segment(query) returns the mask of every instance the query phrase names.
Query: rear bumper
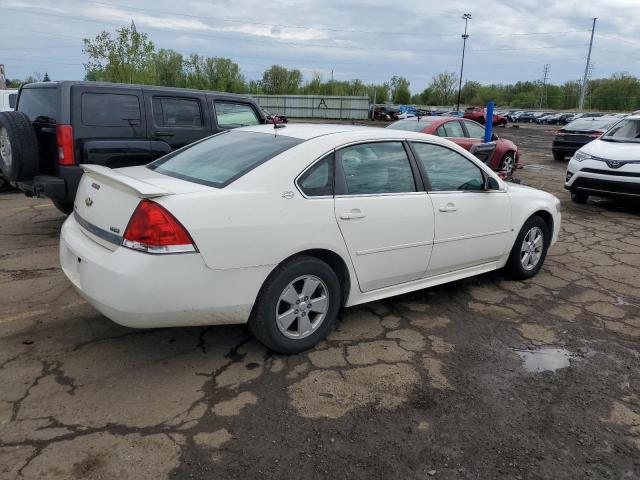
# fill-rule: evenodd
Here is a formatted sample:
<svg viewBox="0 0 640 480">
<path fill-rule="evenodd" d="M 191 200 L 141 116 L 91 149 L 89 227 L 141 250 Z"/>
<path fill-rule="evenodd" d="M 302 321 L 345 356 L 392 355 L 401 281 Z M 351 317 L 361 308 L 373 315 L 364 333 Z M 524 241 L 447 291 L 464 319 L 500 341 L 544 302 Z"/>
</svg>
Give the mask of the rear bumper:
<svg viewBox="0 0 640 480">
<path fill-rule="evenodd" d="M 60 244 L 60 263 L 65 274 L 79 293 L 100 312 L 115 322 L 129 327 L 142 328 L 242 323 L 247 321 L 260 288 L 273 266 L 237 269 L 215 270 L 206 266 L 200 254 L 150 255 L 120 247 L 113 251 L 103 247 L 87 237 L 72 215 L 65 222 L 62 228 Z"/>
<path fill-rule="evenodd" d="M 18 187 L 28 195 L 39 197 L 45 196 L 61 203 L 73 203 L 80 180 L 83 174 L 83 169 L 79 166 L 60 166 L 58 172 L 58 176 L 46 175 L 36 175 L 31 182 L 18 183 Z"/>
</svg>

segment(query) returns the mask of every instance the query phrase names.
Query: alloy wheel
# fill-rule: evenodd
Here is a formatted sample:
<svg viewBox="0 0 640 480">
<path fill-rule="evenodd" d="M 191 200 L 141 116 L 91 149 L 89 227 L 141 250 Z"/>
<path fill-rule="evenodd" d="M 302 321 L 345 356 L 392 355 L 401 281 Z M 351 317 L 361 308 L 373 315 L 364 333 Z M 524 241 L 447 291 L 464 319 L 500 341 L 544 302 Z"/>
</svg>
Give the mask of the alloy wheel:
<svg viewBox="0 0 640 480">
<path fill-rule="evenodd" d="M 539 227 L 533 227 L 525 235 L 521 246 L 520 259 L 522 267 L 527 271 L 533 270 L 539 263 L 542 256 L 544 245 L 544 235 L 542 231 Z"/>
<path fill-rule="evenodd" d="M 276 323 L 279 330 L 286 338 L 297 339 L 306 338 L 317 330 L 323 322 L 329 309 L 330 301 L 327 286 L 321 279 L 313 275 L 304 275 L 295 279 L 287 285 L 279 297 L 276 307 Z"/>
</svg>

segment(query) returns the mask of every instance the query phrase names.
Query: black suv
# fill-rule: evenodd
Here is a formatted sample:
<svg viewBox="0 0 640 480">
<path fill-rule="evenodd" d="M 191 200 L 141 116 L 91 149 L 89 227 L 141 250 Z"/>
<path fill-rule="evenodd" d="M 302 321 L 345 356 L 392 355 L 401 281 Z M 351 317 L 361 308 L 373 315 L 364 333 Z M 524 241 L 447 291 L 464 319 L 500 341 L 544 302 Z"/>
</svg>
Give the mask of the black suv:
<svg viewBox="0 0 640 480">
<path fill-rule="evenodd" d="M 178 88 L 76 81 L 27 84 L 18 93 L 16 112 L 0 112 L 0 168 L 5 178 L 28 195 L 50 197 L 58 209 L 66 213 L 71 213 L 79 180 L 83 173 L 80 164 L 96 164 L 113 168 L 146 164 L 176 149 L 223 130 L 242 126 L 266 123 L 265 115 L 254 99 L 242 95 Z"/>
</svg>

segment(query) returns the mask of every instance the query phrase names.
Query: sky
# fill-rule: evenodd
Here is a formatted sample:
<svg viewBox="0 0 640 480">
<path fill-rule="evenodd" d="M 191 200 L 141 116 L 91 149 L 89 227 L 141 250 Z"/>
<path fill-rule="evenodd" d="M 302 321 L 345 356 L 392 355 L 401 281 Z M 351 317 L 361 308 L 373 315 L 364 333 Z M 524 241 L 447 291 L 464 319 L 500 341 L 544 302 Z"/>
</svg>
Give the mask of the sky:
<svg viewBox="0 0 640 480">
<path fill-rule="evenodd" d="M 616 72 L 627 72 L 640 77 L 640 55 L 636 44 L 640 33 L 639 0 L 509 0 L 434 1 L 430 0 L 380 1 L 370 0 L 177 0 L 84 0 L 0 0 L 0 63 L 5 63 L 7 78 L 23 78 L 35 72 L 47 72 L 53 80 L 82 79 L 87 58 L 82 49 L 82 39 L 94 37 L 103 30 L 111 31 L 135 21 L 138 30 L 146 32 L 158 48 L 170 48 L 186 54 L 228 57 L 238 63 L 247 79 L 259 79 L 265 69 L 274 64 L 300 69 L 307 80 L 317 71 L 325 79 L 346 80 L 358 78 L 367 83 L 381 83 L 395 74 L 409 78 L 412 93 L 422 92 L 436 73 L 447 71 L 459 73 L 464 25 L 462 13 L 470 13 L 463 80 L 475 80 L 485 84 L 542 80 L 545 63 L 550 65 L 548 82 L 555 83 L 581 79 L 584 71 L 593 16 L 598 17 L 591 61 L 593 78 L 607 77 Z"/>
</svg>

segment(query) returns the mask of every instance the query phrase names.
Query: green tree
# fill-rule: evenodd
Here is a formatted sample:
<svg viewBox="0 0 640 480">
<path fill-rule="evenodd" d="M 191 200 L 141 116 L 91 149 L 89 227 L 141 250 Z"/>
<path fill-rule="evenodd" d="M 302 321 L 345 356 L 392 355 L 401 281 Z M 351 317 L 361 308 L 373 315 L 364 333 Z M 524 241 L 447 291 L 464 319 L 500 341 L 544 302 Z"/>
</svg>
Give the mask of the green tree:
<svg viewBox="0 0 640 480">
<path fill-rule="evenodd" d="M 47 72 L 46 71 L 42 80 L 44 82 L 50 82 L 51 80 Z"/>
<path fill-rule="evenodd" d="M 394 75 L 390 80 L 389 83 L 391 91 L 392 101 L 397 104 L 408 104 L 411 100 L 411 94 L 409 89 L 410 83 L 405 77 L 398 76 Z"/>
<path fill-rule="evenodd" d="M 455 87 L 457 83 L 458 79 L 457 75 L 452 72 L 443 72 L 434 76 L 429 87 L 432 102 L 438 105 L 448 105 L 454 102 Z"/>
<path fill-rule="evenodd" d="M 170 49 L 160 49 L 155 54 L 153 58 L 154 78 L 154 84 L 165 86 L 182 87 L 186 86 L 184 67 L 184 60 L 182 54 Z"/>
<path fill-rule="evenodd" d="M 84 51 L 90 58 L 85 65 L 86 77 L 92 79 L 123 83 L 145 83 L 154 79 L 152 64 L 154 57 L 154 44 L 148 38 L 147 34 L 138 32 L 132 20 L 130 27 L 123 27 L 116 29 L 115 36 L 105 30 L 92 39 L 83 38 L 84 46 Z"/>
<path fill-rule="evenodd" d="M 294 69 L 289 70 L 285 67 L 277 65 L 273 65 L 272 67 L 264 71 L 262 79 L 262 89 L 267 94 L 296 94 L 302 82 L 302 74 L 300 70 Z"/>
</svg>

